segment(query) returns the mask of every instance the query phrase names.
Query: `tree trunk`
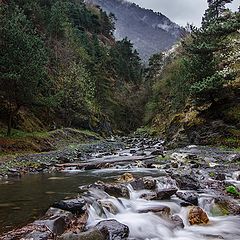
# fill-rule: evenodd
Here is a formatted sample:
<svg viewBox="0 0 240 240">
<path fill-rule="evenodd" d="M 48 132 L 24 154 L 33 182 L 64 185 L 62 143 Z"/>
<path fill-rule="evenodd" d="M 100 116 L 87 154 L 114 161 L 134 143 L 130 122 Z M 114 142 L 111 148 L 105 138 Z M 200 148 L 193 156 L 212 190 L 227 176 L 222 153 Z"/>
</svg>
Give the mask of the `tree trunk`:
<svg viewBox="0 0 240 240">
<path fill-rule="evenodd" d="M 11 136 L 12 125 L 13 113 L 12 111 L 9 115 L 8 123 L 7 136 Z"/>
<path fill-rule="evenodd" d="M 16 110 L 11 111 L 9 115 L 8 122 L 7 136 L 11 136 L 12 124 L 13 119 L 14 117 L 18 112 L 20 108 L 20 106 L 18 106 L 14 109 Z"/>
</svg>

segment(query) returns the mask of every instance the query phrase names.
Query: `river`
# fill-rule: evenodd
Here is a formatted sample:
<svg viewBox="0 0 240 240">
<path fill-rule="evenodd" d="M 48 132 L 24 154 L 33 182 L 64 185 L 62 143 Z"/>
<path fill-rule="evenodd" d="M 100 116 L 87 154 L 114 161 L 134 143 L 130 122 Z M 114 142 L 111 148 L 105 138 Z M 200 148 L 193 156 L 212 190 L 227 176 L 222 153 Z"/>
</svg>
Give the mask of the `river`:
<svg viewBox="0 0 240 240">
<path fill-rule="evenodd" d="M 87 227 L 91 228 L 103 220 L 114 219 L 129 227 L 129 240 L 205 240 L 223 239 L 228 240 L 240 240 L 240 207 L 239 196 L 228 194 L 225 189 L 230 185 L 235 186 L 235 190 L 240 189 L 238 153 L 205 147 L 192 146 L 165 153 L 167 157 L 158 158 L 154 154 L 159 154 L 161 143 L 157 145 L 157 141 L 148 143 L 137 140 L 123 150 L 117 150 L 112 156 L 109 152 L 99 151 L 99 147 L 93 146 L 99 153 L 94 152 L 85 162 L 66 164 L 56 164 L 54 173 L 42 173 L 25 175 L 20 178 L 10 178 L 0 182 L 0 234 L 21 227 L 42 217 L 46 211 L 54 202 L 65 199 L 75 198 L 84 192 L 79 188 L 102 180 L 100 184 L 113 183 L 125 173 L 131 173 L 135 180 L 131 184 L 125 183 L 129 193 L 128 197 L 117 197 L 96 188 L 90 189 L 85 198 L 89 198 L 88 215 Z M 193 205 L 198 206 L 206 213 L 209 219 L 207 224 L 197 224 L 191 225 L 189 221 L 189 210 Z M 150 176 L 150 182 L 153 181 L 155 185 L 149 189 L 138 185 L 137 180 L 145 176 Z M 181 225 L 176 227 L 171 217 L 177 217 Z M 159 214 L 163 209 L 167 210 L 167 217 Z M 166 197 L 166 193 L 173 188 L 173 193 Z M 164 195 L 162 199 L 161 190 Z M 137 189 L 133 187 L 137 184 Z"/>
</svg>

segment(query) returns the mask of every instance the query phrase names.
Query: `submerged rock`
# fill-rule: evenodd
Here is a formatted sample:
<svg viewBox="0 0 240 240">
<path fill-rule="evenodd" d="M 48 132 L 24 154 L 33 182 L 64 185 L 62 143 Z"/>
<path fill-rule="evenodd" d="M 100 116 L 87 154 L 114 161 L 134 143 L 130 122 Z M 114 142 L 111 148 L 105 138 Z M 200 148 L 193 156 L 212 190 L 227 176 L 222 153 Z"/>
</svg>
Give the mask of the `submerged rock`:
<svg viewBox="0 0 240 240">
<path fill-rule="evenodd" d="M 178 228 L 179 229 L 184 228 L 184 224 L 182 218 L 181 217 L 177 215 L 172 215 L 174 216 L 170 216 L 172 217 L 170 218 L 172 223 L 174 224 L 174 228 Z"/>
<path fill-rule="evenodd" d="M 169 217 L 171 210 L 169 207 L 163 205 L 159 205 L 161 206 L 151 207 L 152 206 L 142 209 L 138 210 L 138 213 L 146 213 L 151 212 L 161 217 Z"/>
<path fill-rule="evenodd" d="M 192 225 L 199 224 L 207 224 L 209 221 L 209 219 L 205 211 L 199 207 L 194 207 L 190 208 L 188 215 L 188 219 L 190 224 Z"/>
<path fill-rule="evenodd" d="M 223 215 L 230 215 L 228 214 L 236 215 L 240 215 L 240 206 L 238 202 L 227 198 L 221 197 L 217 198 L 215 198 L 215 212 L 216 210 L 216 206 L 218 209 L 222 216 Z"/>
</svg>

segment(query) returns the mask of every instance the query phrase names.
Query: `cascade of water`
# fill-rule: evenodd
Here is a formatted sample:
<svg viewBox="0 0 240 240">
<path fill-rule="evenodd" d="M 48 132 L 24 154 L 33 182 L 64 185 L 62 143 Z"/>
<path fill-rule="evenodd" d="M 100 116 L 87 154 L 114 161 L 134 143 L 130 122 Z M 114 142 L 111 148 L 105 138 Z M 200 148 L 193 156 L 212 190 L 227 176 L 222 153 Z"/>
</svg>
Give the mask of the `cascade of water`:
<svg viewBox="0 0 240 240">
<path fill-rule="evenodd" d="M 207 225 L 197 225 L 191 226 L 188 221 L 188 213 L 189 209 L 185 207 L 181 207 L 173 201 L 150 201 L 139 198 L 142 193 L 149 191 L 147 190 L 135 191 L 131 186 L 127 186 L 130 192 L 130 199 L 118 198 L 110 196 L 104 192 L 97 190 L 91 190 L 92 197 L 98 200 L 90 206 L 89 211 L 88 227 L 94 226 L 96 224 L 100 221 L 106 219 L 114 219 L 128 226 L 130 231 L 129 239 L 140 240 L 206 240 L 223 239 L 218 237 L 221 236 L 226 240 L 235 240 L 239 239 L 240 233 L 240 217 L 225 216 L 223 217 L 210 217 L 210 223 Z M 142 210 L 160 208 L 164 206 L 171 208 L 171 214 L 176 214 L 181 217 L 185 226 L 184 229 L 175 228 L 173 222 L 169 221 L 167 217 L 162 216 L 162 217 L 150 211 L 148 212 Z M 200 205 L 208 212 L 209 212 L 212 201 L 210 201 L 211 197 L 202 195 L 200 198 Z M 105 206 L 100 203 L 106 203 L 113 207 L 112 209 Z"/>
</svg>

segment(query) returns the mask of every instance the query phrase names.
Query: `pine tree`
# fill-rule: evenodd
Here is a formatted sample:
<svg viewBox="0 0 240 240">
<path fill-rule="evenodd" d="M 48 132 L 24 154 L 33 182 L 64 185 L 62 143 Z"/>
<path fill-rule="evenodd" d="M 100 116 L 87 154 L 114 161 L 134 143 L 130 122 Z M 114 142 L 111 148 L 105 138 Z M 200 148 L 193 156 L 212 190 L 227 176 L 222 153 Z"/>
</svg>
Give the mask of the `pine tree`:
<svg viewBox="0 0 240 240">
<path fill-rule="evenodd" d="M 231 47 L 228 43 L 227 39 L 230 33 L 236 32 L 240 28 L 239 13 L 232 13 L 225 8 L 225 4 L 233 1 L 212 0 L 208 1 L 209 7 L 206 11 L 202 24 L 202 28 L 198 29 L 192 26 L 192 32 L 191 34 L 192 40 L 191 44 L 186 44 L 185 49 L 187 50 L 188 58 L 187 56 L 188 61 L 189 73 L 192 85 L 191 90 L 192 95 L 196 97 L 200 100 L 209 100 L 214 101 L 215 96 L 219 96 L 219 92 L 223 87 L 225 83 L 234 79 L 234 74 L 229 70 L 226 64 L 223 68 L 221 62 L 223 62 L 225 57 L 223 53 L 229 51 Z"/>
<path fill-rule="evenodd" d="M 46 75 L 47 54 L 43 43 L 39 36 L 37 36 L 31 24 L 27 19 L 22 10 L 21 10 L 16 6 L 1 7 L 1 20 L 0 24 L 1 46 L 0 70 L 1 76 L 0 81 L 0 85 L 3 95 L 8 103 L 8 135 L 11 135 L 12 120 L 17 113 L 21 106 L 33 104 L 40 90 L 39 86 Z"/>
</svg>

